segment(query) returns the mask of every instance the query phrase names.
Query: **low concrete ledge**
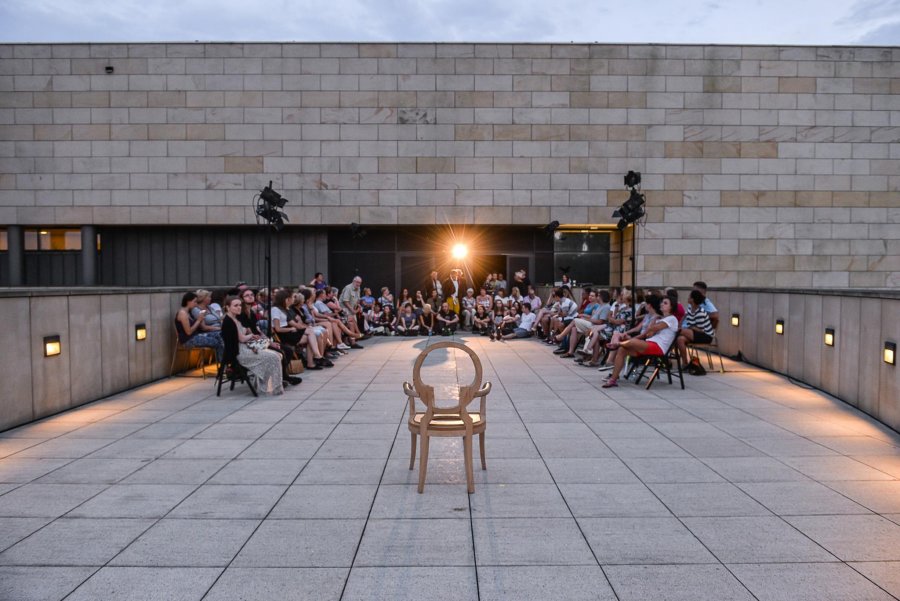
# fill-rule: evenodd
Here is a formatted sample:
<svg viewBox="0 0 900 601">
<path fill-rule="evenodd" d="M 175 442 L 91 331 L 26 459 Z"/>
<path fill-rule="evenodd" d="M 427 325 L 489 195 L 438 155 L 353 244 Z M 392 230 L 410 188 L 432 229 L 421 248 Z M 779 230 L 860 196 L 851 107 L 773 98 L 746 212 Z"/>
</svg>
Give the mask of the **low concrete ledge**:
<svg viewBox="0 0 900 601">
<path fill-rule="evenodd" d="M 0 331 L 0 344 L 4 350 L 0 373 L 4 388 L 0 401 L 0 431 L 57 413 L 94 400 L 168 376 L 174 347 L 173 316 L 179 307 L 183 289 L 86 289 L 6 289 L 0 292 L 0 315 L 7 316 L 8 327 Z M 57 356 L 44 357 L 44 336 L 60 336 L 61 353 Z M 135 326 L 140 323 L 147 325 L 147 339 L 136 341 Z"/>
<path fill-rule="evenodd" d="M 710 297 L 719 309 L 720 321 L 717 336 L 721 351 L 731 356 L 739 353 L 750 362 L 808 384 L 835 396 L 867 413 L 893 429 L 900 431 L 900 366 L 885 364 L 882 358 L 885 341 L 900 342 L 900 292 L 894 290 L 722 289 L 710 290 Z M 825 346 L 825 328 L 835 329 L 834 346 Z M 778 319 L 784 320 L 784 334 L 775 334 L 775 324 Z M 731 326 L 731 314 L 740 314 L 740 326 Z"/>
</svg>

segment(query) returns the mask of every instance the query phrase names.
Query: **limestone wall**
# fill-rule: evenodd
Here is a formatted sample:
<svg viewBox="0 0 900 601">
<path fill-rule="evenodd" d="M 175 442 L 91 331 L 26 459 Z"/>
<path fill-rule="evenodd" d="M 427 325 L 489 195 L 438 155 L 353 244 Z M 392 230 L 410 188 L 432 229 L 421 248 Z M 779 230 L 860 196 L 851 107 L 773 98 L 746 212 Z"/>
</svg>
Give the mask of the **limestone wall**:
<svg viewBox="0 0 900 601">
<path fill-rule="evenodd" d="M 888 48 L 726 46 L 465 44 L 198 44 L 0 45 L 0 223 L 45 225 L 251 223 L 250 196 L 269 180 L 290 199 L 291 224 L 548 223 L 610 223 L 612 208 L 623 200 L 622 175 L 629 169 L 642 171 L 650 209 L 640 244 L 640 283 L 684 285 L 701 278 L 718 286 L 880 287 L 900 285 L 900 50 Z"/>
</svg>

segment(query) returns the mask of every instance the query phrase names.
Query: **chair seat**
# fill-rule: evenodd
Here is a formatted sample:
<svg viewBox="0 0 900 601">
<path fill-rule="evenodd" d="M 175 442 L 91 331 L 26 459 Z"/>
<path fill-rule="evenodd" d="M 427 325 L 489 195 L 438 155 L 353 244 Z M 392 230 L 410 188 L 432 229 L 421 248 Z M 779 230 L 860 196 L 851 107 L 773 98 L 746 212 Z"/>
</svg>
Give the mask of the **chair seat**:
<svg viewBox="0 0 900 601">
<path fill-rule="evenodd" d="M 429 425 L 429 429 L 438 431 L 443 430 L 455 430 L 464 429 L 466 426 L 458 414 L 434 414 Z M 414 417 L 408 421 L 409 427 L 418 431 L 421 421 L 424 417 L 425 413 L 416 413 Z M 485 425 L 479 413 L 469 413 L 473 423 L 473 429 L 483 429 Z"/>
</svg>

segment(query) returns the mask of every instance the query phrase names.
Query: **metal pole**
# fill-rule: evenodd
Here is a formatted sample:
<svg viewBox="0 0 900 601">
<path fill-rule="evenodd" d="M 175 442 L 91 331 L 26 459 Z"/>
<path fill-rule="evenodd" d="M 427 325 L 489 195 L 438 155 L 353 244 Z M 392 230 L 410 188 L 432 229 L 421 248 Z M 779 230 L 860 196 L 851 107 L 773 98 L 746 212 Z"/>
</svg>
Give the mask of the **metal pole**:
<svg viewBox="0 0 900 601">
<path fill-rule="evenodd" d="M 272 324 L 271 311 L 273 298 L 272 289 L 272 259 L 271 255 L 272 251 L 272 230 L 273 226 L 270 224 L 266 224 L 267 239 L 266 244 L 266 259 L 265 257 L 267 276 L 267 288 L 268 292 L 267 299 L 267 307 L 266 311 L 267 317 L 267 321 L 266 336 L 272 338 Z"/>
<path fill-rule="evenodd" d="M 632 226 L 633 230 L 632 251 L 632 328 L 637 321 L 636 312 L 636 303 L 637 287 L 636 276 L 637 270 L 636 266 L 637 254 L 637 244 L 638 228 L 637 223 L 633 223 Z"/>
</svg>

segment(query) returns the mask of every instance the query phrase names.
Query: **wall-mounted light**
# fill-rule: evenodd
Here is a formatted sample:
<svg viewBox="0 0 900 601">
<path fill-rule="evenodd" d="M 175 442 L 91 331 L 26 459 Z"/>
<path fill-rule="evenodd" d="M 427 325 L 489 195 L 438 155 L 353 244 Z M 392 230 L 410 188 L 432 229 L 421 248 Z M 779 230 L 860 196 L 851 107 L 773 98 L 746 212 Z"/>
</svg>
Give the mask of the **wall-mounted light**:
<svg viewBox="0 0 900 601">
<path fill-rule="evenodd" d="M 146 340 L 147 336 L 147 329 L 145 323 L 140 323 L 135 325 L 135 340 L 140 341 Z"/>
<path fill-rule="evenodd" d="M 890 365 L 895 365 L 896 357 L 896 343 L 887 341 L 884 344 L 883 354 L 883 358 L 884 362 Z"/>
<path fill-rule="evenodd" d="M 731 316 L 731 325 L 734 327 L 739 327 L 740 323 L 740 314 L 734 312 Z"/>
<path fill-rule="evenodd" d="M 826 328 L 825 331 L 824 342 L 826 346 L 833 347 L 835 339 L 835 330 L 832 328 Z"/>
<path fill-rule="evenodd" d="M 784 320 L 782 319 L 778 319 L 777 321 L 776 319 L 775 329 L 775 333 L 778 335 L 783 335 L 784 333 Z"/>
<path fill-rule="evenodd" d="M 47 336 L 43 338 L 44 353 L 44 357 L 58 356 L 61 352 L 61 344 L 59 335 L 55 335 L 53 336 Z"/>
<path fill-rule="evenodd" d="M 114 67 L 110 65 L 109 65 L 105 67 L 105 72 L 108 74 L 113 74 L 114 72 Z"/>
</svg>

